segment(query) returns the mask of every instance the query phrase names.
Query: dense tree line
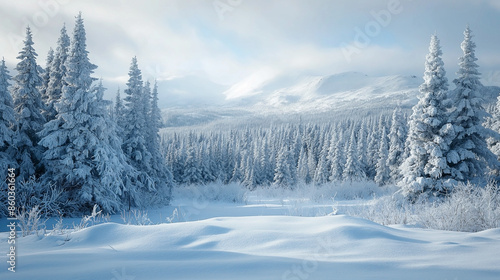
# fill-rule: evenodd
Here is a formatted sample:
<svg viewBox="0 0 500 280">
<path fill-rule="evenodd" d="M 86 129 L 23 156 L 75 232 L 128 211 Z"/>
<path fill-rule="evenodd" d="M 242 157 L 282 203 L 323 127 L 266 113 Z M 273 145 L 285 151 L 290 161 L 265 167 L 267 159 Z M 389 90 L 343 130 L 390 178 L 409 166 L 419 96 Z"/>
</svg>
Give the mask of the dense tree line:
<svg viewBox="0 0 500 280">
<path fill-rule="evenodd" d="M 2 111 L 0 151 L 1 166 L 15 168 L 21 191 L 31 188 L 45 188 L 37 191 L 38 197 L 31 197 L 34 201 L 58 200 L 59 209 L 42 209 L 50 214 L 61 213 L 72 214 L 90 209 L 96 204 L 106 211 L 110 212 L 133 206 L 144 207 L 156 202 L 169 202 L 172 183 L 172 176 L 159 152 L 159 111 L 157 101 L 158 97 L 156 83 L 152 93 L 149 82 L 143 83 L 137 60 L 133 58 L 123 106 L 111 116 L 109 107 L 112 103 L 103 99 L 105 89 L 101 82 L 92 76 L 97 66 L 90 62 L 86 44 L 86 34 L 81 13 L 76 18 L 74 30 L 71 39 L 67 34 L 65 25 L 61 30 L 55 52 L 51 49 L 48 54 L 45 68 L 39 67 L 30 28 L 26 29 L 24 45 L 17 58 L 19 62 L 15 69 L 17 74 L 12 80 L 3 60 L 0 69 L 0 107 Z M 6 192 L 2 192 L 3 199 Z"/>
<path fill-rule="evenodd" d="M 498 169 L 497 157 L 500 153 L 498 138 L 500 115 L 500 100 L 491 117 L 486 114 L 481 97 L 482 88 L 471 31 L 468 26 L 464 33 L 464 40 L 461 45 L 464 54 L 459 60 L 460 68 L 454 81 L 455 89 L 449 91 L 439 40 L 436 35 L 432 36 L 425 65 L 424 82 L 420 87 L 419 101 L 414 107 L 409 117 L 400 108 L 396 108 L 391 117 L 383 114 L 379 117 L 332 119 L 328 124 L 292 124 L 266 128 L 249 128 L 227 132 L 177 132 L 169 135 L 163 142 L 167 162 L 173 173 L 175 181 L 181 184 L 201 184 L 218 180 L 224 183 L 241 182 L 250 188 L 261 185 L 275 185 L 293 188 L 298 182 L 321 184 L 331 182 L 372 180 L 379 184 L 399 184 L 402 193 L 411 198 L 423 194 L 441 195 L 448 192 L 459 182 L 484 180 Z"/>
<path fill-rule="evenodd" d="M 394 183 L 400 178 L 399 172 L 391 173 L 391 170 L 397 170 L 400 164 L 399 159 L 404 152 L 404 140 L 406 136 L 406 118 L 399 107 L 392 116 L 382 115 L 359 119 L 349 119 L 333 120 L 327 124 L 292 124 L 260 128 L 225 131 L 187 132 L 175 132 L 164 138 L 162 142 L 168 165 L 172 171 L 175 181 L 181 184 L 201 184 L 216 181 L 224 183 L 241 182 L 251 188 L 256 186 L 273 184 L 292 188 L 299 182 L 321 184 L 332 182 L 374 180 L 381 184 Z"/>
</svg>

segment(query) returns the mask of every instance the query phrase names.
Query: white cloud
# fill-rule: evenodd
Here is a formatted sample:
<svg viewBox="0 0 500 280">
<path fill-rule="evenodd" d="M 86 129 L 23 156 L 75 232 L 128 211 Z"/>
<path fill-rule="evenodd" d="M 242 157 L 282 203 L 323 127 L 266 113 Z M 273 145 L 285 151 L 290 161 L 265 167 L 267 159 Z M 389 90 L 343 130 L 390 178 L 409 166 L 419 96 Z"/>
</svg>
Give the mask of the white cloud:
<svg viewBox="0 0 500 280">
<path fill-rule="evenodd" d="M 453 74 L 460 51 L 459 46 L 465 24 L 470 23 L 477 36 L 478 56 L 490 72 L 500 65 L 497 49 L 500 42 L 500 33 L 492 32 L 491 26 L 500 25 L 500 11 L 489 7 L 500 7 L 499 1 L 489 0 L 459 1 L 418 1 L 400 0 L 403 11 L 392 18 L 391 23 L 371 38 L 371 42 L 348 60 L 342 50 L 342 43 L 351 43 L 355 35 L 355 28 L 362 28 L 373 19 L 370 11 L 379 11 L 387 7 L 388 0 L 362 1 L 341 1 L 325 0 L 309 1 L 287 0 L 243 0 L 224 14 L 224 20 L 220 19 L 210 0 L 204 1 L 188 0 L 152 1 L 100 1 L 96 0 L 78 1 L 56 0 L 34 1 L 23 0 L 13 1 L 0 0 L 2 4 L 0 15 L 0 34 L 24 36 L 23 25 L 44 13 L 48 19 L 45 24 L 36 26 L 35 47 L 39 54 L 39 63 L 43 65 L 48 48 L 55 45 L 62 24 L 66 21 L 68 32 L 72 32 L 74 17 L 79 11 L 83 11 L 91 60 L 99 66 L 95 75 L 113 83 L 123 82 L 127 74 L 132 56 L 137 56 L 145 79 L 166 80 L 174 76 L 198 75 L 207 77 L 220 84 L 235 85 L 226 93 L 230 97 L 250 94 L 277 76 L 286 75 L 325 75 L 347 71 L 360 71 L 371 75 L 406 74 L 421 74 L 430 34 L 437 30 L 443 45 L 448 73 Z M 10 66 L 15 64 L 18 50 L 7 40 L 1 40 L 0 45 L 0 55 L 5 57 Z M 37 3 L 54 3 L 65 2 L 49 12 Z"/>
</svg>

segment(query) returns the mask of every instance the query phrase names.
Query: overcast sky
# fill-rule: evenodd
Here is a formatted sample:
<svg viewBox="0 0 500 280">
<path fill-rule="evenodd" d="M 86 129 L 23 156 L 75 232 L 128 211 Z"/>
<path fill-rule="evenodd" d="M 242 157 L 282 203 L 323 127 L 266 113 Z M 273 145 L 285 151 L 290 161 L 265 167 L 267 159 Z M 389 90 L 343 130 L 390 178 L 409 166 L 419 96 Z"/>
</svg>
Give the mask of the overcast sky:
<svg viewBox="0 0 500 280">
<path fill-rule="evenodd" d="M 480 67 L 484 83 L 500 85 L 500 0 L 436 0 L 432 1 L 388 0 L 343 1 L 337 0 L 165 0 L 161 1 L 87 0 L 83 1 L 59 0 L 1 0 L 0 18 L 0 53 L 12 68 L 17 62 L 15 58 L 20 49 L 19 43 L 25 33 L 24 28 L 29 23 L 34 32 L 35 48 L 39 54 L 38 63 L 44 66 L 48 49 L 55 46 L 61 27 L 65 22 L 71 37 L 75 16 L 80 10 L 83 14 L 87 33 L 87 45 L 92 63 L 99 65 L 94 76 L 103 78 L 105 82 L 125 84 L 131 59 L 135 55 L 146 79 L 167 79 L 189 75 L 204 77 L 221 84 L 234 86 L 233 90 L 244 91 L 283 75 L 326 75 L 349 71 L 359 71 L 373 76 L 402 74 L 422 76 L 425 55 L 428 51 L 430 35 L 436 32 L 441 41 L 447 73 L 452 79 L 457 69 L 457 60 L 461 53 L 460 47 L 465 26 L 469 24 L 475 36 Z"/>
</svg>

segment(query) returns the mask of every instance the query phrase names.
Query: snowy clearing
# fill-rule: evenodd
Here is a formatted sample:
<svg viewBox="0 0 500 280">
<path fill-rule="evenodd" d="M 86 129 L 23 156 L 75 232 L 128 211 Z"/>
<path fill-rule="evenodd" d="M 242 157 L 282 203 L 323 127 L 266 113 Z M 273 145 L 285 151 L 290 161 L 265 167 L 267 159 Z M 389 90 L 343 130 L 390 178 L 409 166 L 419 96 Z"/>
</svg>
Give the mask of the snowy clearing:
<svg viewBox="0 0 500 280">
<path fill-rule="evenodd" d="M 149 211 L 149 218 L 154 224 L 170 218 L 175 222 L 143 226 L 118 224 L 120 215 L 111 216 L 111 222 L 60 235 L 17 237 L 17 273 L 8 272 L 6 264 L 0 273 L 1 279 L 249 279 L 498 279 L 500 272 L 498 251 L 500 251 L 500 228 L 474 233 L 453 232 L 423 229 L 412 226 L 383 226 L 364 219 L 341 215 L 329 215 L 334 207 L 325 203 L 317 203 L 303 200 L 268 198 L 256 195 L 247 198 L 246 203 L 211 202 L 180 199 L 172 202 L 172 206 Z M 334 205 L 343 209 L 360 207 L 371 202 L 366 199 L 336 201 Z M 0 237 L 0 250 L 6 253 L 8 232 L 1 232 Z M 76 222 L 69 219 L 64 223 Z M 51 229 L 50 220 L 46 227 Z"/>
</svg>

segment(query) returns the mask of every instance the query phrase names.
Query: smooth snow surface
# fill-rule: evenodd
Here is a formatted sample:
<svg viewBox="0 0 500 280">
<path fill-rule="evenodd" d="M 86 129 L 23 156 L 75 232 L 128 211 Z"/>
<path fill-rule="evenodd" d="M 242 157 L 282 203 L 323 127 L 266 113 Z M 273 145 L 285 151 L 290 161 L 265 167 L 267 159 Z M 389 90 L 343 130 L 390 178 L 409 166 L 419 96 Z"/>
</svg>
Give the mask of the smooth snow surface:
<svg viewBox="0 0 500 280">
<path fill-rule="evenodd" d="M 17 246 L 18 261 L 16 273 L 8 272 L 4 253 L 1 259 L 3 268 L 0 272 L 0 279 L 113 279 L 117 280 L 134 279 L 338 279 L 500 279 L 500 228 L 476 233 L 462 233 L 420 229 L 404 226 L 387 227 L 362 219 L 342 215 L 317 217 L 275 216 L 250 216 L 213 218 L 197 221 L 145 226 L 124 225 L 115 223 L 101 224 L 65 235 L 38 237 L 34 235 L 18 239 Z M 0 233 L 0 251 L 7 252 L 7 233 Z"/>
</svg>

